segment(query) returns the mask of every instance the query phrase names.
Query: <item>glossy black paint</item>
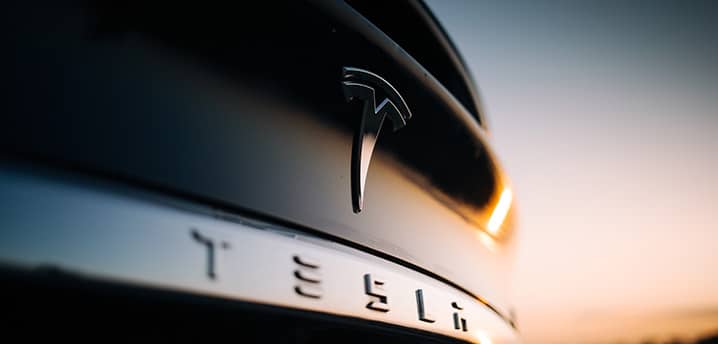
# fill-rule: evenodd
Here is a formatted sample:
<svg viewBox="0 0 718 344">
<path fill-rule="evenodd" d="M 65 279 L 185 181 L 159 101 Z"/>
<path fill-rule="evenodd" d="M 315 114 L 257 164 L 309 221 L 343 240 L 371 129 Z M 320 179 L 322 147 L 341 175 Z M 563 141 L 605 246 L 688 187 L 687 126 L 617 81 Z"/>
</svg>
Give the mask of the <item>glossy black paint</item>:
<svg viewBox="0 0 718 344">
<path fill-rule="evenodd" d="M 346 0 L 350 5 L 375 25 L 406 51 L 431 73 L 471 114 L 475 116 L 482 126 L 486 126 L 480 99 L 472 77 L 463 59 L 450 38 L 424 3 L 418 0 L 386 1 L 381 3 L 365 0 Z"/>
<path fill-rule="evenodd" d="M 386 238 L 385 233 L 398 230 L 412 233 L 412 199 L 396 200 L 396 193 L 406 192 L 385 175 L 394 173 L 469 222 L 474 214 L 485 216 L 502 184 L 500 173 L 485 143 L 484 133 L 475 117 L 420 64 L 352 8 L 341 2 L 313 3 L 296 2 L 243 5 L 173 3 L 170 10 L 164 5 L 139 2 L 91 3 L 29 2 L 11 5 L 2 14 L 2 32 L 3 116 L 0 139 L 4 159 L 38 161 L 94 171 L 195 196 L 217 207 L 247 210 L 343 237 L 433 271 L 431 251 L 419 257 L 409 241 L 399 243 Z M 352 138 L 361 118 L 362 104 L 345 102 L 340 78 L 343 66 L 361 67 L 379 74 L 397 88 L 411 108 L 414 117 L 400 132 L 380 137 L 377 146 L 384 172 L 369 170 L 367 211 L 358 216 L 352 212 L 350 177 Z M 494 282 L 446 268 L 436 273 L 480 295 L 493 295 Z M 482 264 L 470 250 L 439 238 L 419 238 L 414 240 L 435 240 L 436 249 L 458 262 Z M 449 233 L 440 228 L 432 228 L 433 234 Z"/>
</svg>

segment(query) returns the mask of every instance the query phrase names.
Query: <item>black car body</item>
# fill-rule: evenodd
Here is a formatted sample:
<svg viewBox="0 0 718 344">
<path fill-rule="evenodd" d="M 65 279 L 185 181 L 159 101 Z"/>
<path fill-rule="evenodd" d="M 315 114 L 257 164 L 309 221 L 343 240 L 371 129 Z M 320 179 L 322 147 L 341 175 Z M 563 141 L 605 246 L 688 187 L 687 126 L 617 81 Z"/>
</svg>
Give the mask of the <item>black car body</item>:
<svg viewBox="0 0 718 344">
<path fill-rule="evenodd" d="M 296 342 L 323 340 L 452 341 L 513 342 L 517 339 L 506 290 L 513 249 L 511 190 L 488 145 L 487 126 L 475 86 L 455 48 L 425 5 L 411 0 L 384 4 L 354 1 L 237 3 L 27 2 L 8 4 L 2 13 L 3 123 L 0 127 L 1 158 L 0 173 L 0 258 L 8 314 L 12 313 L 13 329 L 52 328 L 55 334 L 78 336 L 77 323 L 127 338 L 182 339 L 235 338 Z M 347 73 L 358 70 L 377 76 L 386 86 L 371 86 L 375 99 L 347 97 Z M 401 117 L 383 119 L 372 133 L 362 129 L 372 117 L 386 115 L 377 108 L 382 99 L 392 99 Z M 356 148 L 370 134 L 374 152 Z"/>
</svg>

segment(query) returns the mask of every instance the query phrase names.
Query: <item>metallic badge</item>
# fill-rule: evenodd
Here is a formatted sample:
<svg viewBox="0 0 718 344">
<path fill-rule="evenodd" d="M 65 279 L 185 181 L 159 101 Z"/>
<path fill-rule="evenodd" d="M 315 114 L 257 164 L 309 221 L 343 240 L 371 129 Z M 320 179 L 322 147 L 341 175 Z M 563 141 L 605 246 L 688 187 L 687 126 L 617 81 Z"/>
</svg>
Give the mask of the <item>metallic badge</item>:
<svg viewBox="0 0 718 344">
<path fill-rule="evenodd" d="M 230 244 L 226 241 L 219 241 L 199 232 L 199 230 L 193 228 L 190 232 L 191 238 L 206 248 L 206 275 L 211 280 L 216 280 L 218 276 L 216 267 L 217 263 L 216 264 L 217 249 L 227 250 L 230 249 Z"/>
<path fill-rule="evenodd" d="M 452 308 L 459 310 L 453 313 L 454 327 L 457 330 L 461 330 L 465 332 L 469 331 L 468 330 L 467 321 L 458 311 L 462 311 L 464 308 L 458 305 L 456 301 L 451 303 Z"/>
<path fill-rule="evenodd" d="M 421 289 L 417 289 L 415 292 L 416 296 L 418 316 L 419 320 L 429 323 L 433 323 L 436 321 L 431 314 L 428 313 L 425 302 L 424 297 L 424 291 Z"/>
<path fill-rule="evenodd" d="M 349 102 L 355 99 L 363 101 L 363 111 L 359 127 L 355 134 L 354 139 L 352 157 L 351 184 L 353 209 L 355 213 L 359 213 L 363 207 L 363 196 L 369 165 L 379 133 L 387 116 L 392 122 L 394 131 L 404 127 L 412 115 L 404 100 L 394 87 L 381 77 L 369 71 L 351 67 L 344 67 L 342 85 L 345 98 Z"/>
<path fill-rule="evenodd" d="M 366 308 L 382 312 L 389 312 L 388 302 L 388 298 L 385 294 L 384 287 L 385 283 L 384 278 L 378 277 L 380 278 L 375 277 L 370 274 L 365 274 L 364 277 L 365 294 L 371 297 L 373 301 L 371 301 L 366 304 Z"/>
<path fill-rule="evenodd" d="M 294 271 L 294 275 L 297 281 L 297 283 L 294 288 L 295 292 L 300 295 L 305 297 L 317 299 L 321 298 L 322 294 L 321 281 L 321 276 L 318 271 L 320 267 L 318 262 L 308 257 L 304 256 L 295 255 L 291 258 L 296 264 L 296 268 Z"/>
</svg>

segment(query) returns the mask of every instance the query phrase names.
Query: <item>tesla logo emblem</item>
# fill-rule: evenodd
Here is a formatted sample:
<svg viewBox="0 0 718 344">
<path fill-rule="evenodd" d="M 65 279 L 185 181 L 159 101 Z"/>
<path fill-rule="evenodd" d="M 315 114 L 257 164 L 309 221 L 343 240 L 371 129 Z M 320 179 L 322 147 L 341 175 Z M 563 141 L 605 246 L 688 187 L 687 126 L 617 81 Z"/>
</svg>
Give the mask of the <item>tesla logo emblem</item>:
<svg viewBox="0 0 718 344">
<path fill-rule="evenodd" d="M 354 137 L 352 156 L 351 184 L 353 211 L 358 214 L 363 208 L 363 200 L 364 188 L 370 162 L 379 133 L 386 118 L 392 122 L 394 131 L 404 127 L 412 115 L 408 107 L 401 96 L 392 85 L 378 75 L 368 71 L 351 67 L 344 67 L 342 79 L 343 92 L 347 103 L 356 99 L 363 102 L 363 111 L 359 127 Z"/>
</svg>

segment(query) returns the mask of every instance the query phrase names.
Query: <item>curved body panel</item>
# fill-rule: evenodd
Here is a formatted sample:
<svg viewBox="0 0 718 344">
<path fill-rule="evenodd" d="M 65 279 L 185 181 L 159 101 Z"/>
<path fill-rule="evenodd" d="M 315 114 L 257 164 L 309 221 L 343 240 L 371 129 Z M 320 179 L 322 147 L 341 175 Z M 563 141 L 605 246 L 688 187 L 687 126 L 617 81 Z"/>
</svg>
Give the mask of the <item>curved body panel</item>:
<svg viewBox="0 0 718 344">
<path fill-rule="evenodd" d="M 110 8 L 49 3 L 37 6 L 25 3 L 5 12 L 3 43 L 10 51 L 1 58 L 6 84 L 11 84 L 3 102 L 4 124 L 0 129 L 3 159 L 12 163 L 28 163 L 75 171 L 90 176 L 122 182 L 212 207 L 223 213 L 247 216 L 282 224 L 377 255 L 444 282 L 488 307 L 510 324 L 506 284 L 512 256 L 510 200 L 497 211 L 510 187 L 488 145 L 485 129 L 441 83 L 378 28 L 345 3 L 329 3 L 262 5 L 236 9 L 176 4 L 170 13 L 159 6 L 131 4 Z M 352 200 L 352 151 L 363 115 L 362 102 L 347 102 L 342 87 L 342 70 L 348 65 L 378 74 L 397 90 L 405 104 L 395 104 L 396 116 L 405 120 L 400 131 L 375 133 L 371 163 L 362 168 L 363 208 L 358 214 Z"/>
</svg>

